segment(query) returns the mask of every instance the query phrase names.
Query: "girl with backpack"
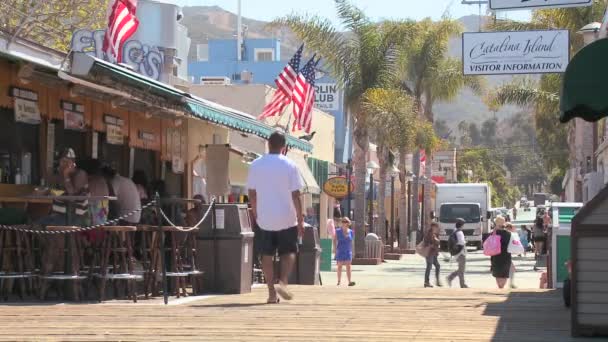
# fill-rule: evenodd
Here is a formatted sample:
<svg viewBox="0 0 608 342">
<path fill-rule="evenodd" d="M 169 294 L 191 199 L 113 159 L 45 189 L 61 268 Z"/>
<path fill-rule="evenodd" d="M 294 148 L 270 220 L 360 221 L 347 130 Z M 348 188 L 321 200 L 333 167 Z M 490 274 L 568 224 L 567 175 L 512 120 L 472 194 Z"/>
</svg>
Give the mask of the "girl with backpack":
<svg viewBox="0 0 608 342">
<path fill-rule="evenodd" d="M 505 230 L 505 220 L 501 215 L 496 218 L 495 234 L 500 237 L 501 247 L 500 253 L 491 257 L 491 269 L 493 277 L 495 277 L 498 288 L 503 289 L 506 283 L 509 278 L 512 265 L 512 260 L 511 255 L 508 251 L 508 248 L 511 237 L 511 232 Z"/>
</svg>

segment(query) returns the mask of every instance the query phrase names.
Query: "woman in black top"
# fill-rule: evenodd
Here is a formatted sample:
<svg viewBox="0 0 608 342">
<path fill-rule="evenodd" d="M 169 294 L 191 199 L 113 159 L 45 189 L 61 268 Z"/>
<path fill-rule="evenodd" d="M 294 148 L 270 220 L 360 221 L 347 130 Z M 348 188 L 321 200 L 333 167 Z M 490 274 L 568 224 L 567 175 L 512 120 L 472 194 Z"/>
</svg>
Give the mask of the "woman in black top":
<svg viewBox="0 0 608 342">
<path fill-rule="evenodd" d="M 508 251 L 508 246 L 512 234 L 504 229 L 505 221 L 504 217 L 498 216 L 496 220 L 495 234 L 501 237 L 501 253 L 491 257 L 491 266 L 492 274 L 496 279 L 497 284 L 500 289 L 504 288 L 509 277 L 512 261 L 511 255 Z"/>
</svg>

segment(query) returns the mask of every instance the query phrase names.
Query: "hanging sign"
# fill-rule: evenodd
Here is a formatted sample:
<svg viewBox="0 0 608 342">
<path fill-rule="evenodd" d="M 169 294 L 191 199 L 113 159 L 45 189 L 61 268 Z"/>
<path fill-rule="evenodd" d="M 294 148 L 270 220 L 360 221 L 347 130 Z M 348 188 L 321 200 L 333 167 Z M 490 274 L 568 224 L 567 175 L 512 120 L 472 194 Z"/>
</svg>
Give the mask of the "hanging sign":
<svg viewBox="0 0 608 342">
<path fill-rule="evenodd" d="M 527 8 L 548 8 L 571 7 L 578 7 L 589 6 L 593 4 L 593 0 L 489 0 L 489 6 L 491 10 L 519 10 Z"/>
<path fill-rule="evenodd" d="M 24 99 L 20 98 L 15 98 L 15 121 L 30 124 L 40 124 L 41 120 L 40 112 L 38 106 L 37 102 Z"/>
<path fill-rule="evenodd" d="M 340 108 L 340 90 L 336 83 L 317 83 L 315 86 L 315 106 L 319 109 L 325 111 L 338 111 Z"/>
<path fill-rule="evenodd" d="M 107 124 L 106 127 L 106 140 L 108 144 L 119 145 L 123 145 L 124 141 L 124 137 L 123 134 L 122 129 L 120 126 L 111 124 Z"/>
<path fill-rule="evenodd" d="M 323 188 L 324 192 L 331 197 L 335 198 L 340 199 L 344 198 L 348 196 L 348 182 L 346 177 L 342 176 L 338 176 L 336 177 L 331 177 L 324 183 Z M 353 193 L 354 191 L 354 182 L 351 182 L 350 187 L 350 192 Z"/>
<path fill-rule="evenodd" d="M 66 101 L 61 102 L 64 115 L 64 128 L 66 129 L 82 131 L 85 129 L 84 106 L 80 104 L 73 103 Z"/>
<path fill-rule="evenodd" d="M 569 30 L 546 30 L 544 31 L 519 31 L 497 32 L 464 32 L 462 37 L 463 51 L 463 75 L 498 75 L 523 74 L 564 73 L 570 59 L 569 52 Z"/>
</svg>

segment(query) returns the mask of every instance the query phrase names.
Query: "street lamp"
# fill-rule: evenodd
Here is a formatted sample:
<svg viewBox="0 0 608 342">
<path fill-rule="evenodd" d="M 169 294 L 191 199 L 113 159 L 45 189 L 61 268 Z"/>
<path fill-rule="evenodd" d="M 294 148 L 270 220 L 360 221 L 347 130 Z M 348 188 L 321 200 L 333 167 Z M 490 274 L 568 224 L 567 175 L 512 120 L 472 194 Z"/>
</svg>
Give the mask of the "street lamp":
<svg viewBox="0 0 608 342">
<path fill-rule="evenodd" d="M 395 216 L 394 204 L 395 182 L 395 178 L 400 174 L 400 170 L 393 164 L 389 171 L 391 178 L 391 202 L 390 206 L 391 220 L 391 228 L 390 235 L 391 237 L 390 242 L 391 250 L 393 250 L 395 241 L 395 237 L 396 233 L 394 216 Z"/>
<path fill-rule="evenodd" d="M 368 169 L 370 180 L 369 178 L 370 183 L 369 188 L 369 215 L 368 219 L 369 229 L 369 233 L 375 233 L 373 215 L 373 209 L 374 187 L 374 180 L 373 176 L 375 170 L 379 168 L 379 165 L 374 161 L 369 161 L 366 165 L 367 171 Z"/>
</svg>

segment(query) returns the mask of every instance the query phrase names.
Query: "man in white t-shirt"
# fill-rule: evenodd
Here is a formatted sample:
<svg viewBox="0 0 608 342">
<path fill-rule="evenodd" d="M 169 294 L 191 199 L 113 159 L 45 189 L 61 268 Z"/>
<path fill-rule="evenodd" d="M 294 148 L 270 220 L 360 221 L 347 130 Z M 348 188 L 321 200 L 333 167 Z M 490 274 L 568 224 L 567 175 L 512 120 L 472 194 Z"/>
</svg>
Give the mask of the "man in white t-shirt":
<svg viewBox="0 0 608 342">
<path fill-rule="evenodd" d="M 453 280 L 457 277 L 459 277 L 460 285 L 461 288 L 468 288 L 465 281 L 466 259 L 466 242 L 464 234 L 462 230 L 465 223 L 465 220 L 461 218 L 458 218 L 456 224 L 456 231 L 452 234 L 455 234 L 456 240 L 456 247 L 458 250 L 456 254 L 453 254 L 453 257 L 457 259 L 458 265 L 458 269 L 452 273 L 447 277 L 447 281 L 450 287 Z"/>
<path fill-rule="evenodd" d="M 269 153 L 253 162 L 249 170 L 247 185 L 253 215 L 260 229 L 259 233 L 260 249 L 262 256 L 262 267 L 267 283 L 269 294 L 268 303 L 278 303 L 277 292 L 283 299 L 290 300 L 294 297 L 287 289 L 288 279 L 295 262 L 295 255 L 298 250 L 298 238 L 303 235 L 304 229 L 300 191 L 304 185 L 300 174 L 295 164 L 282 154 L 286 146 L 286 139 L 283 133 L 275 132 L 268 139 Z M 274 267 L 273 258 L 277 252 L 280 256 L 281 268 L 279 283 L 279 287 L 275 288 Z"/>
</svg>

